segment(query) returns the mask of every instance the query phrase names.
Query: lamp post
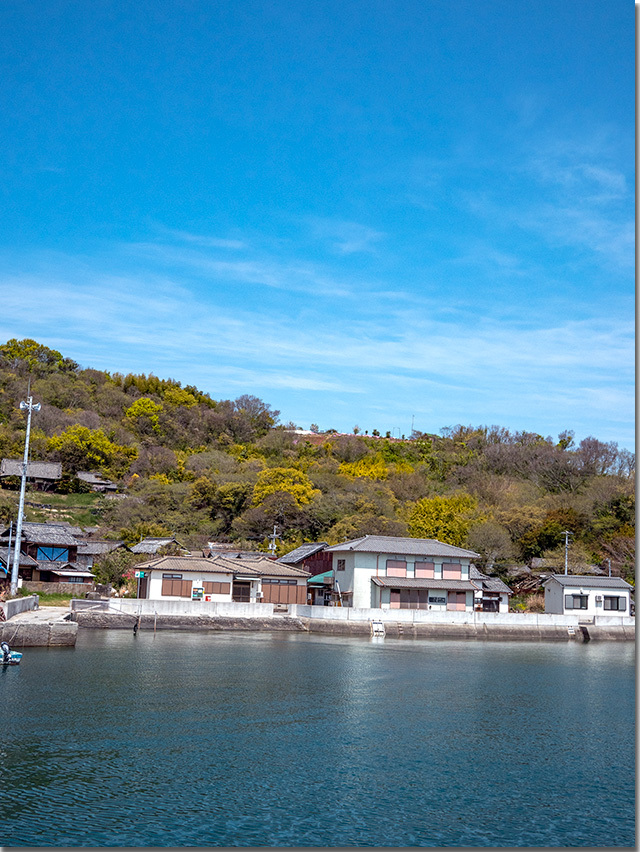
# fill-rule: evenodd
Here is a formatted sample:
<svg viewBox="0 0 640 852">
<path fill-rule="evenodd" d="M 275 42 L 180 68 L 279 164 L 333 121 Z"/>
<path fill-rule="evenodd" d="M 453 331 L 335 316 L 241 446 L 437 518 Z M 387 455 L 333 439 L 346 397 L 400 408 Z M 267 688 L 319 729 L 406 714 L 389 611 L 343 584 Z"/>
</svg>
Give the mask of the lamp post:
<svg viewBox="0 0 640 852">
<path fill-rule="evenodd" d="M 14 547 L 13 561 L 11 577 L 10 592 L 12 596 L 16 594 L 18 585 L 19 562 L 21 549 L 21 540 L 27 472 L 28 466 L 29 443 L 32 411 L 38 412 L 41 407 L 40 403 L 34 404 L 31 396 L 28 396 L 27 401 L 20 401 L 20 410 L 28 412 L 22 472 L 18 514 L 16 533 L 16 541 Z"/>
</svg>

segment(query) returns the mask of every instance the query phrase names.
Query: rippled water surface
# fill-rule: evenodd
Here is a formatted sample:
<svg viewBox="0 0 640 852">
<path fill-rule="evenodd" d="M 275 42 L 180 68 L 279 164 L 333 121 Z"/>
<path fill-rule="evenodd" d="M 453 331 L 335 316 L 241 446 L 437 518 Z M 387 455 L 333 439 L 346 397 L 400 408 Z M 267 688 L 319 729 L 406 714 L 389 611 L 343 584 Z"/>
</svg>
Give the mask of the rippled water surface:
<svg viewBox="0 0 640 852">
<path fill-rule="evenodd" d="M 22 665 L 0 671 L 0 753 L 3 777 L 0 795 L 0 840 L 4 846 L 634 846 L 634 650 L 631 643 L 545 644 L 374 640 L 289 634 L 203 634 L 82 631 L 75 649 L 25 649 Z"/>
</svg>

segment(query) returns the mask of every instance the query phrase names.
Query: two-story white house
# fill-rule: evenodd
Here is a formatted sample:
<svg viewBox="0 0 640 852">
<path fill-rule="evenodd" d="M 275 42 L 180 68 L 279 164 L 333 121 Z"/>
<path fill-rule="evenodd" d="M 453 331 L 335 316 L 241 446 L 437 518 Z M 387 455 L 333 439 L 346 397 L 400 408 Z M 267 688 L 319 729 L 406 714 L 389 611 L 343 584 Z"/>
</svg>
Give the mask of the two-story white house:
<svg viewBox="0 0 640 852">
<path fill-rule="evenodd" d="M 374 535 L 365 536 L 327 548 L 332 555 L 334 589 L 343 605 L 362 608 L 419 609 L 442 611 L 474 611 L 474 594 L 478 589 L 470 580 L 470 561 L 479 556 L 476 552 L 449 545 L 433 539 L 404 538 Z"/>
<path fill-rule="evenodd" d="M 630 615 L 630 596 L 633 587 L 620 577 L 574 575 L 554 574 L 543 583 L 545 591 L 545 612 L 557 614 L 575 614 L 583 616 L 606 615 L 613 616 Z"/>
</svg>

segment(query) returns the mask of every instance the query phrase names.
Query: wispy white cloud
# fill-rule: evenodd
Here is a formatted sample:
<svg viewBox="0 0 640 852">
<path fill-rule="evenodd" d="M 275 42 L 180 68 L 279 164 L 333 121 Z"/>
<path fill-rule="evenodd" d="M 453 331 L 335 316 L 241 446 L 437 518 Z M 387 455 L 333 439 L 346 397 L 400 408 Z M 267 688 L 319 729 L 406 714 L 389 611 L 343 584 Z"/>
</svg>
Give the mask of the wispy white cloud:
<svg viewBox="0 0 640 852">
<path fill-rule="evenodd" d="M 334 251 L 344 255 L 360 253 L 375 253 L 378 244 L 387 236 L 382 232 L 369 226 L 354 222 L 322 218 L 313 218 L 309 220 L 312 234 L 315 238 L 328 243 Z"/>
</svg>

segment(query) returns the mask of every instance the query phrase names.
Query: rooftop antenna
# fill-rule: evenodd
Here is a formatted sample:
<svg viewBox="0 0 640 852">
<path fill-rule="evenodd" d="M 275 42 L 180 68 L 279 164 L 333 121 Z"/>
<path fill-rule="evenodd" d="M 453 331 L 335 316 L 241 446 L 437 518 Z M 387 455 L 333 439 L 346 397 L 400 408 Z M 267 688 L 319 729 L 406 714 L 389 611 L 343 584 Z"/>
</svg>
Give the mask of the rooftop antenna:
<svg viewBox="0 0 640 852">
<path fill-rule="evenodd" d="M 13 561 L 11 577 L 10 592 L 11 596 L 17 595 L 18 582 L 19 564 L 24 507 L 27 474 L 28 466 L 29 444 L 32 412 L 37 412 L 42 408 L 40 403 L 34 404 L 30 392 L 30 381 L 29 379 L 27 401 L 21 401 L 19 406 L 20 410 L 28 412 L 21 480 L 21 484 L 16 532 L 16 541 L 14 545 Z"/>
</svg>

